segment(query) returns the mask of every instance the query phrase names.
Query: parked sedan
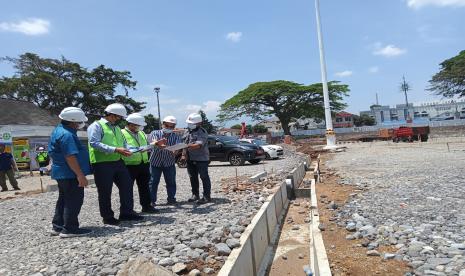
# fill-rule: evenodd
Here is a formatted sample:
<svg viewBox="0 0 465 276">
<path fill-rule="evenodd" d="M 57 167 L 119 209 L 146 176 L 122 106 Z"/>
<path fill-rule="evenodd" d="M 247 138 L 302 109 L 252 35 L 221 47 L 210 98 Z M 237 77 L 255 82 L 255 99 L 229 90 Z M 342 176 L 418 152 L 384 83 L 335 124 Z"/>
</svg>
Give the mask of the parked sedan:
<svg viewBox="0 0 465 276">
<path fill-rule="evenodd" d="M 252 144 L 244 144 L 240 142 L 237 138 L 229 136 L 208 136 L 208 142 L 210 154 L 210 161 L 215 161 L 228 162 L 234 166 L 241 166 L 247 161 L 252 164 L 256 164 L 265 158 L 265 153 L 263 149 L 256 145 Z"/>
<path fill-rule="evenodd" d="M 245 139 L 240 139 L 241 143 L 248 144 L 253 144 L 259 146 L 265 151 L 266 159 L 276 159 L 283 155 L 284 154 L 283 147 L 275 145 L 272 145 L 268 144 L 262 140 L 258 139 L 257 139 L 243 138 Z"/>
</svg>

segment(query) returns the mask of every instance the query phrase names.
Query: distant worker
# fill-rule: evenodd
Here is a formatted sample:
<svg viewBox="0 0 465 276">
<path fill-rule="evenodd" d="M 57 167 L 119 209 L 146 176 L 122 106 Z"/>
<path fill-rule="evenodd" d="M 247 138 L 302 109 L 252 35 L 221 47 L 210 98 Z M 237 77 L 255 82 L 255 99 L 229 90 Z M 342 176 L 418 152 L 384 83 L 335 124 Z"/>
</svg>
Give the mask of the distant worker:
<svg viewBox="0 0 465 276">
<path fill-rule="evenodd" d="M 142 152 L 136 152 L 128 157 L 122 157 L 129 171 L 132 181 L 132 185 L 136 181 L 138 189 L 140 204 L 142 207 L 142 212 L 147 213 L 154 213 L 158 211 L 155 208 L 151 206 L 151 202 L 149 185 L 150 177 L 150 168 L 147 150 Z M 148 145 L 146 134 L 142 131 L 143 127 L 147 125 L 144 116 L 138 113 L 133 113 L 128 116 L 126 120 L 128 124 L 125 129 L 122 130 L 124 136 L 129 147 L 138 148 Z"/>
<path fill-rule="evenodd" d="M 14 171 L 17 171 L 17 167 L 14 158 L 12 154 L 5 152 L 5 146 L 4 144 L 0 144 L 0 180 L 1 192 L 9 191 L 8 190 L 8 188 L 6 184 L 6 177 L 8 177 L 10 183 L 14 190 L 20 190 L 17 180 L 15 178 Z"/>
<path fill-rule="evenodd" d="M 49 158 L 48 153 L 45 149 L 44 147 L 39 147 L 37 151 L 37 154 L 36 159 L 39 166 L 40 175 L 43 176 L 44 172 L 44 169 L 42 168 L 46 168 L 49 164 L 50 159 Z"/>
<path fill-rule="evenodd" d="M 143 220 L 143 217 L 134 212 L 133 189 L 131 178 L 122 158 L 131 156 L 131 152 L 126 147 L 126 142 L 120 127 L 117 125 L 127 117 L 127 112 L 125 106 L 115 103 L 105 107 L 104 117 L 90 125 L 88 129 L 90 160 L 93 166 L 95 183 L 97 187 L 100 215 L 102 216 L 104 224 L 114 225 L 118 225 L 120 221 L 134 221 Z M 115 183 L 119 190 L 120 202 L 120 212 L 119 219 L 115 219 L 111 204 L 111 199 L 113 183 Z"/>
<path fill-rule="evenodd" d="M 84 199 L 84 188 L 88 186 L 88 182 L 86 175 L 91 174 L 91 171 L 88 152 L 77 136 L 77 130 L 83 128 L 88 119 L 80 108 L 74 107 L 67 107 L 60 112 L 59 116 L 61 123 L 54 130 L 51 135 L 48 148 L 50 155 L 53 159 L 51 178 L 57 180 L 58 186 L 58 199 L 56 203 L 55 212 L 52 222 L 52 235 L 58 235 L 63 238 L 82 236 L 90 234 L 92 230 L 80 228 L 78 218 Z"/>
<path fill-rule="evenodd" d="M 163 174 L 166 186 L 167 194 L 167 204 L 173 205 L 177 203 L 176 196 L 176 170 L 175 166 L 176 160 L 176 153 L 167 149 L 161 148 L 155 148 L 152 153 L 150 158 L 151 168 L 151 177 L 150 186 L 152 206 L 156 207 L 158 188 L 162 174 Z M 182 137 L 174 132 L 177 121 L 174 116 L 166 116 L 162 122 L 162 130 L 154 130 L 150 135 L 150 142 L 153 143 L 157 141 L 163 141 L 165 146 L 171 146 L 182 143 Z"/>
<path fill-rule="evenodd" d="M 184 142 L 189 145 L 187 149 L 183 150 L 182 159 L 187 161 L 187 169 L 190 180 L 192 191 L 192 197 L 187 201 L 192 202 L 196 202 L 200 204 L 211 202 L 211 183 L 208 171 L 209 160 L 208 137 L 207 131 L 201 127 L 202 121 L 201 115 L 197 113 L 191 113 L 185 122 L 188 123 L 188 130 L 184 136 Z M 203 185 L 203 197 L 199 198 L 199 174 Z"/>
</svg>

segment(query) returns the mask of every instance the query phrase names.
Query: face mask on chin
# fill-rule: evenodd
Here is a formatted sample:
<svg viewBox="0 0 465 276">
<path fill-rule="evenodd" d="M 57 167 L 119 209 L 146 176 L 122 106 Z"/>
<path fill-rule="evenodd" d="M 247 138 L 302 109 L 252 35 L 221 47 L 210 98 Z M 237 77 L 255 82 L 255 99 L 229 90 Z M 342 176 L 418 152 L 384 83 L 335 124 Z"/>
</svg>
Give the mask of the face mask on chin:
<svg viewBox="0 0 465 276">
<path fill-rule="evenodd" d="M 77 129 L 83 129 L 85 126 L 85 122 L 82 122 L 78 124 Z"/>
</svg>

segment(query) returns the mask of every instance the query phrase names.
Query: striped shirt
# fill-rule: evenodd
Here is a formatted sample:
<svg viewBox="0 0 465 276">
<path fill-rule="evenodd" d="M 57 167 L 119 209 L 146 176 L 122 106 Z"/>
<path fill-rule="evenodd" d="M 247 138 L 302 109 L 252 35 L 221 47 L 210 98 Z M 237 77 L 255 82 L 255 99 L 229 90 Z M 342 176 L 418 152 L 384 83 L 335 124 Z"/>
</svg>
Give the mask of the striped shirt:
<svg viewBox="0 0 465 276">
<path fill-rule="evenodd" d="M 167 167 L 175 165 L 176 160 L 175 156 L 172 152 L 168 150 L 155 147 L 150 157 L 150 162 L 152 166 L 157 167 Z M 156 140 L 160 140 L 164 138 L 167 140 L 166 146 L 170 146 L 175 145 L 183 142 L 181 136 L 175 133 L 172 133 L 167 135 L 163 134 L 163 130 L 154 130 L 150 135 L 149 139 L 149 143 L 150 143 Z"/>
</svg>

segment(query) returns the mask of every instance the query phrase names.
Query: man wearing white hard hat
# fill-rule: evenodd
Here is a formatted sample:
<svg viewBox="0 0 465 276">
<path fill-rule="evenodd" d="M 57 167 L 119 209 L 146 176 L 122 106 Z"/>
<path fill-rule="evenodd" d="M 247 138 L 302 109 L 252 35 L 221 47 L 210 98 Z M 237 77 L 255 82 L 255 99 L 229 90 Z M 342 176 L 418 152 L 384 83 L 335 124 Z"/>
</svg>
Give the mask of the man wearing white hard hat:
<svg viewBox="0 0 465 276">
<path fill-rule="evenodd" d="M 211 181 L 208 172 L 209 159 L 208 140 L 208 134 L 206 130 L 201 127 L 202 121 L 201 115 L 197 113 L 191 113 L 186 120 L 188 126 L 188 130 L 184 136 L 184 142 L 189 145 L 187 149 L 183 150 L 182 159 L 187 161 L 187 169 L 191 184 L 192 192 L 192 197 L 187 201 L 192 202 L 196 202 L 200 204 L 211 202 Z M 200 199 L 199 192 L 199 176 L 202 181 L 203 187 L 203 197 Z"/>
<path fill-rule="evenodd" d="M 115 103 L 105 107 L 104 117 L 90 125 L 88 129 L 89 145 L 89 153 L 94 172 L 95 183 L 97 187 L 98 194 L 100 215 L 102 216 L 104 224 L 117 225 L 121 221 L 130 221 L 143 220 L 143 217 L 134 212 L 133 187 L 132 180 L 128 171 L 122 158 L 131 156 L 131 151 L 127 148 L 127 144 L 121 129 L 117 124 L 127 117 L 127 112 L 125 106 Z M 120 212 L 119 219 L 115 219 L 111 204 L 111 199 L 113 183 L 118 187 L 120 199 Z"/>
<path fill-rule="evenodd" d="M 156 207 L 158 187 L 162 174 L 163 174 L 166 186 L 167 194 L 167 204 L 177 204 L 176 197 L 176 170 L 175 166 L 176 160 L 176 153 L 158 146 L 153 151 L 150 158 L 151 168 L 151 175 L 150 186 L 152 206 Z M 156 141 L 161 142 L 166 146 L 171 146 L 182 143 L 182 138 L 177 134 L 174 131 L 177 121 L 174 116 L 166 116 L 162 122 L 162 130 L 155 130 L 150 134 L 149 141 L 153 143 Z"/>
<path fill-rule="evenodd" d="M 58 235 L 63 238 L 87 235 L 93 231 L 88 229 L 80 228 L 78 218 L 84 199 L 84 188 L 89 184 L 86 175 L 91 174 L 88 150 L 79 140 L 77 134 L 77 130 L 83 128 L 87 119 L 84 113 L 80 108 L 74 107 L 67 107 L 60 112 L 59 117 L 62 121 L 52 132 L 48 147 L 49 154 L 53 160 L 51 177 L 57 181 L 59 193 L 54 216 L 52 222 L 52 235 Z"/>
<path fill-rule="evenodd" d="M 151 204 L 149 185 L 150 177 L 150 166 L 147 151 L 138 151 L 127 157 L 122 157 L 130 173 L 133 183 L 136 182 L 138 188 L 140 204 L 142 207 L 142 212 L 147 213 L 156 213 L 157 211 Z M 126 118 L 127 124 L 126 128 L 122 130 L 124 136 L 129 147 L 136 148 L 140 148 L 148 145 L 148 141 L 146 135 L 143 131 L 143 127 L 147 125 L 144 116 L 138 113 L 133 113 Z"/>
</svg>

